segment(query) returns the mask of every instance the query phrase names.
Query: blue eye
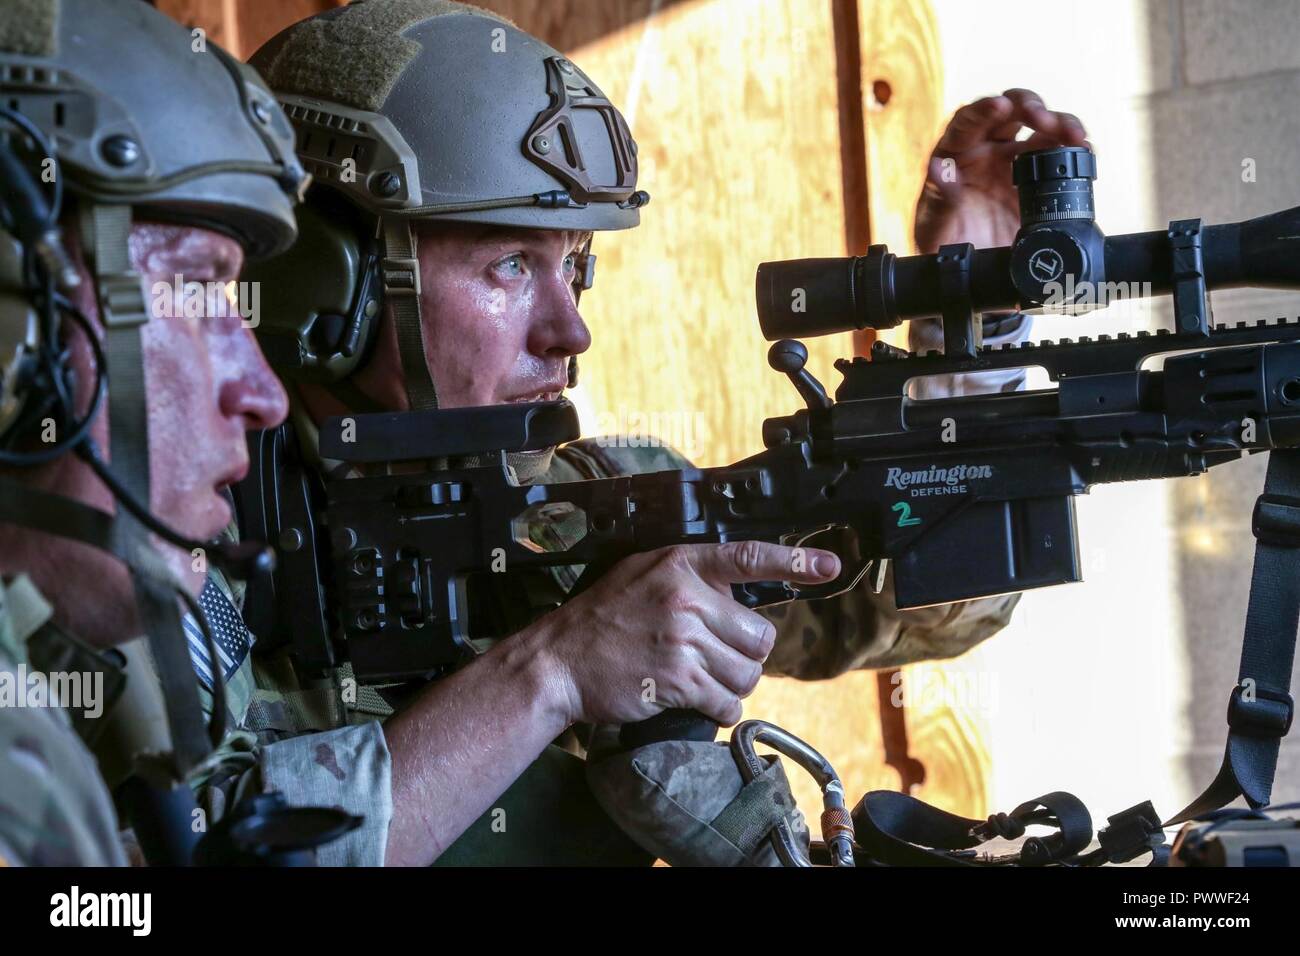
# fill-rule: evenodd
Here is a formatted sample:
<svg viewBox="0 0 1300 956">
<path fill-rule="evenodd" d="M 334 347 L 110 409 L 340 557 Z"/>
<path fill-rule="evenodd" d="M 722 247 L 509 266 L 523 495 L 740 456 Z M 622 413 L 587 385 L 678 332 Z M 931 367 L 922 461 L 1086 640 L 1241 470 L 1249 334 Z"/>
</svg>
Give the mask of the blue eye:
<svg viewBox="0 0 1300 956">
<path fill-rule="evenodd" d="M 563 265 L 565 273 L 573 272 L 576 268 L 576 253 L 565 256 Z"/>
<path fill-rule="evenodd" d="M 519 254 L 513 254 L 499 261 L 498 266 L 506 271 L 508 275 L 515 277 L 523 274 L 523 257 Z"/>
</svg>

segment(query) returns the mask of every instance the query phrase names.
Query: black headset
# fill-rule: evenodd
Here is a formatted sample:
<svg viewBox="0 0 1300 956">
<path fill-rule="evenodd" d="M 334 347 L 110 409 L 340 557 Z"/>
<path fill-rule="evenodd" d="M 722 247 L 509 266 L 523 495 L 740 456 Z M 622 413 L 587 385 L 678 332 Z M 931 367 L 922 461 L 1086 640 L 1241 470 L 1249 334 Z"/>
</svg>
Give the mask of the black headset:
<svg viewBox="0 0 1300 956">
<path fill-rule="evenodd" d="M 0 290 L 0 342 L 15 343 L 12 359 L 0 354 L 0 387 L 0 401 L 8 401 L 12 410 L 0 424 L 0 466 L 41 466 L 71 451 L 87 463 L 123 507 L 153 533 L 184 550 L 204 549 L 223 570 L 242 578 L 271 570 L 275 555 L 259 542 L 198 543 L 169 527 L 148 510 L 148 502 L 139 502 L 111 471 L 89 433 L 107 393 L 107 360 L 98 336 L 87 317 L 67 298 L 66 291 L 81 281 L 61 243 L 59 222 L 63 198 L 62 178 L 52 144 L 30 120 L 14 110 L 0 107 L 0 117 L 28 139 L 38 154 L 51 160 L 54 174 L 47 193 L 15 146 L 16 134 L 0 140 Z M 89 408 L 80 417 L 75 410 L 76 376 L 60 328 L 65 317 L 82 328 L 94 355 L 95 379 Z M 41 433 L 52 421 L 57 439 L 43 442 Z"/>
<path fill-rule="evenodd" d="M 257 338 L 271 366 L 286 380 L 328 385 L 347 378 L 366 364 L 374 347 L 384 303 L 382 246 L 377 236 L 378 219 L 327 185 L 315 184 L 296 210 L 299 238 L 289 250 L 269 260 L 247 264 L 242 278 L 261 283 L 263 319 L 256 329 Z M 575 300 L 593 283 L 595 258 L 590 252 L 590 239 L 579 254 L 579 273 L 574 282 Z M 569 358 L 569 387 L 577 384 L 577 356 Z M 365 397 L 354 392 L 347 397 L 353 403 Z M 378 406 L 358 410 L 381 411 Z"/>
<path fill-rule="evenodd" d="M 0 238 L 0 340 L 15 345 L 8 367 L 0 367 L 0 396 L 11 405 L 11 412 L 0 423 L 0 465 L 31 466 L 46 463 L 82 445 L 106 395 L 105 358 L 99 341 L 86 317 L 63 294 L 78 281 L 59 239 L 59 219 L 63 198 L 62 179 L 56 166 L 48 195 L 14 147 L 16 137 L 11 135 L 8 142 L 0 141 L 0 226 L 7 235 Z M 82 327 L 94 353 L 96 378 L 89 410 L 78 418 L 75 409 L 75 375 L 58 329 L 64 316 Z M 32 122 L 12 109 L 0 108 L 0 117 L 30 139 L 43 156 L 54 158 L 53 147 Z M 52 420 L 57 440 L 33 449 L 39 432 Z"/>
</svg>

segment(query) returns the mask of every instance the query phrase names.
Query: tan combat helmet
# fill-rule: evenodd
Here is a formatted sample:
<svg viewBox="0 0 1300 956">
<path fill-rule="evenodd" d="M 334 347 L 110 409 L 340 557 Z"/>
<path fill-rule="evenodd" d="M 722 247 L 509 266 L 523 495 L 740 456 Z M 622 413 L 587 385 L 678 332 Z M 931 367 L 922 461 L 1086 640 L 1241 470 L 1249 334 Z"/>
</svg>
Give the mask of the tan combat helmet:
<svg viewBox="0 0 1300 956">
<path fill-rule="evenodd" d="M 10 467 L 36 466 L 73 452 L 88 462 L 122 505 L 111 515 L 5 475 L 0 477 L 0 520 L 71 538 L 116 555 L 133 573 L 140 621 L 149 638 L 166 700 L 170 754 L 156 754 L 177 781 L 203 758 L 226 729 L 218 718 L 206 729 L 179 617 L 177 596 L 196 606 L 156 553 L 149 530 L 176 544 L 179 536 L 149 513 L 149 440 L 141 330 L 150 318 L 139 276 L 131 267 L 128 241 L 133 218 L 160 219 L 219 230 L 235 237 L 254 258 L 284 251 L 296 237 L 294 206 L 308 179 L 294 153 L 292 127 L 255 71 L 139 0 L 7 0 L 0 4 L 0 363 L 0 463 Z M 77 228 L 97 299 L 104 342 L 71 302 L 68 290 L 81 279 L 63 246 L 63 228 Z M 63 337 L 69 322 L 81 325 L 97 358 L 89 410 L 74 407 L 78 390 Z M 107 404 L 112 450 L 106 462 L 90 437 L 89 426 Z M 57 425 L 57 441 L 47 442 L 38 434 L 44 420 Z M 66 201 L 75 198 L 74 216 L 63 215 Z"/>
<path fill-rule="evenodd" d="M 269 263 L 265 293 L 276 298 L 258 332 L 273 364 L 290 378 L 337 383 L 362 361 L 382 299 L 392 304 L 411 408 L 437 406 L 421 342 L 413 220 L 440 220 L 545 229 L 590 231 L 632 228 L 649 196 L 636 189 L 637 149 L 624 118 L 589 77 L 563 55 L 488 10 L 445 0 L 361 0 L 292 25 L 253 56 L 297 130 L 297 153 L 318 184 L 299 216 L 304 242 L 281 263 Z M 589 287 L 594 260 L 584 248 L 579 271 L 581 288 Z M 343 225 L 338 199 L 362 215 Z"/>
</svg>

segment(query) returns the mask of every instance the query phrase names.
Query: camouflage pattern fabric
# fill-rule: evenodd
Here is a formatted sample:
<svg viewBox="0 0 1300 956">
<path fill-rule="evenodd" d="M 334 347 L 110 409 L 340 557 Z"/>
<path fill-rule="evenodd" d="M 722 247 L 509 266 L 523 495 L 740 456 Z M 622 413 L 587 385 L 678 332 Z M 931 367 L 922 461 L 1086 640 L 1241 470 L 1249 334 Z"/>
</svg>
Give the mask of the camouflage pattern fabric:
<svg viewBox="0 0 1300 956">
<path fill-rule="evenodd" d="M 250 653 L 226 683 L 230 729 L 214 755 L 190 778 L 202 806 L 214 823 L 248 795 L 277 790 L 290 806 L 339 807 L 364 819 L 362 826 L 317 850 L 318 865 L 383 865 L 391 816 L 391 758 L 378 721 L 344 707 L 341 681 L 323 688 L 299 688 L 286 654 L 275 657 L 264 665 Z M 211 568 L 208 580 L 218 585 L 236 607 L 243 607 L 244 588 L 233 586 L 218 570 Z M 211 713 L 211 694 L 201 686 L 200 697 L 206 713 Z"/>
<path fill-rule="evenodd" d="M 123 866 L 127 863 L 111 798 L 92 756 L 73 729 L 69 716 L 59 707 L 20 707 L 6 695 L 0 695 L 0 860 L 4 865 Z M 0 684 L 16 689 L 30 677 L 26 640 L 49 618 L 51 610 L 28 579 L 20 577 L 9 583 L 0 582 Z"/>
<path fill-rule="evenodd" d="M 617 727 L 600 729 L 587 760 L 587 781 L 604 811 L 628 834 L 658 858 L 674 866 L 782 866 L 767 838 L 748 846 L 720 822 L 745 786 L 731 751 L 725 742 L 666 741 L 623 752 L 617 744 Z M 771 814 L 763 829 L 765 833 L 773 820 L 782 819 L 788 824 L 797 843 L 807 852 L 811 837 L 791 791 L 781 759 L 768 754 L 764 777 L 761 802 Z"/>
</svg>

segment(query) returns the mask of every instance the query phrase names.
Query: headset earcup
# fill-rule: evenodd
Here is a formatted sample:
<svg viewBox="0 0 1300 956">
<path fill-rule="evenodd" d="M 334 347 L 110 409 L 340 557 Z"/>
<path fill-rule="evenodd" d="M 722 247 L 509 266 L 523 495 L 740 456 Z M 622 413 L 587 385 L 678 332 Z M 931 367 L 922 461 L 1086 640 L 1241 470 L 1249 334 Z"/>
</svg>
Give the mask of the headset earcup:
<svg viewBox="0 0 1300 956">
<path fill-rule="evenodd" d="M 299 239 L 282 255 L 247 266 L 242 279 L 256 284 L 259 313 L 254 331 L 271 365 L 285 379 L 326 384 L 347 377 L 362 364 L 372 343 L 382 306 L 376 243 L 354 210 L 326 196 L 314 196 L 298 208 Z"/>
<path fill-rule="evenodd" d="M 37 311 L 23 283 L 23 259 L 22 246 L 15 237 L 6 232 L 0 232 L 0 447 L 14 447 L 24 442 L 28 429 L 24 425 L 33 392 L 34 363 L 39 346 L 40 325 Z"/>
</svg>

